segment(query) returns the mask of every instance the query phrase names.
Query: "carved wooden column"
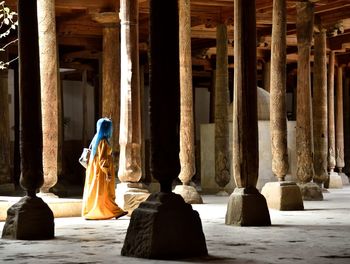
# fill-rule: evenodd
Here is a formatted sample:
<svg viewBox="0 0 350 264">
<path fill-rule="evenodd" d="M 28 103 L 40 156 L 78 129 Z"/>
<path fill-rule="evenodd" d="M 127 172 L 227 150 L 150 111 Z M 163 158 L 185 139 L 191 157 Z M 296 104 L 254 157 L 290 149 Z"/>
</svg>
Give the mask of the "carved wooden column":
<svg viewBox="0 0 350 264">
<path fill-rule="evenodd" d="M 314 181 L 322 188 L 324 182 L 328 179 L 327 164 L 328 142 L 328 131 L 327 126 L 328 124 L 327 119 L 328 115 L 327 110 L 327 65 L 326 42 L 326 30 L 320 28 L 320 32 L 315 32 L 314 37 L 314 60 L 313 103 L 313 121 L 314 155 Z"/>
<path fill-rule="evenodd" d="M 344 181 L 345 184 L 349 183 L 347 177 L 342 171 L 345 165 L 344 156 L 344 137 L 343 114 L 343 67 L 339 65 L 337 70 L 336 105 L 336 118 L 335 122 L 336 128 L 335 127 L 336 135 L 336 139 L 335 137 L 336 145 L 336 166 L 338 170 L 339 175 L 342 179 L 342 185 Z M 330 184 L 330 188 L 332 188 L 331 182 Z"/>
<path fill-rule="evenodd" d="M 215 106 L 215 180 L 221 189 L 217 195 L 229 195 L 224 189 L 226 185 L 230 182 L 231 175 L 230 170 L 230 166 L 229 133 L 229 120 L 228 122 L 229 114 L 229 104 L 228 60 L 228 49 L 227 26 L 222 23 L 217 24 L 216 39 L 216 46 L 217 50 L 216 59 Z"/>
<path fill-rule="evenodd" d="M 43 174 L 42 145 L 41 108 L 39 53 L 38 36 L 37 7 L 37 0 L 18 0 L 18 19 L 19 23 L 18 34 L 20 85 L 20 99 L 21 127 L 20 131 L 21 143 L 21 166 L 22 172 L 20 180 L 20 184 L 25 190 L 27 195 L 8 209 L 6 222 L 3 229 L 2 238 L 21 239 L 35 240 L 38 239 L 50 239 L 54 237 L 54 219 L 52 211 L 44 201 L 36 196 L 36 193 L 42 185 L 44 181 Z"/>
<path fill-rule="evenodd" d="M 42 117 L 43 139 L 43 161 L 44 183 L 40 189 L 40 196 L 50 196 L 57 197 L 49 190 L 57 183 L 58 177 L 58 162 L 59 130 L 59 118 L 61 118 L 59 110 L 59 104 L 60 100 L 58 98 L 60 95 L 58 84 L 58 64 L 56 36 L 55 7 L 55 0 L 38 0 L 38 19 L 39 41 L 40 73 Z"/>
<path fill-rule="evenodd" d="M 192 79 L 191 39 L 191 25 L 190 0 L 178 0 L 179 10 L 179 52 L 180 74 L 180 155 L 179 153 L 181 170 L 180 171 L 179 178 L 183 184 L 175 187 L 174 192 L 181 195 L 187 203 L 196 204 L 203 203 L 202 199 L 195 188 L 189 184 L 196 171 L 195 157 L 194 132 L 193 94 Z"/>
<path fill-rule="evenodd" d="M 10 126 L 9 109 L 9 105 L 8 74 L 8 70 L 3 68 L 0 72 L 0 127 L 0 189 L 0 194 L 2 195 L 9 194 L 14 191 L 14 184 L 13 177 L 11 177 L 10 161 L 11 153 L 10 146 L 11 148 L 10 135 Z M 8 61 L 7 57 L 4 52 L 1 52 L 0 55 L 1 56 L 0 60 L 4 61 Z"/>
<path fill-rule="evenodd" d="M 344 87 L 343 87 L 344 117 L 344 157 L 345 163 L 344 172 L 349 178 L 350 172 L 350 69 L 348 66 L 346 69 Z"/>
<path fill-rule="evenodd" d="M 269 213 L 265 199 L 256 188 L 258 177 L 259 158 L 258 151 L 258 129 L 257 114 L 256 51 L 256 35 L 255 0 L 250 1 L 238 0 L 234 0 L 234 63 L 235 67 L 234 72 L 234 91 L 233 114 L 233 162 L 232 164 L 234 177 L 237 187 L 231 195 L 228 204 L 225 223 L 244 226 L 265 226 L 271 224 Z"/>
<path fill-rule="evenodd" d="M 279 210 L 303 210 L 303 203 L 301 193 L 299 187 L 293 182 L 286 182 L 285 177 L 289 169 L 288 159 L 287 132 L 286 99 L 286 0 L 273 0 L 273 7 L 272 35 L 271 48 L 270 106 L 270 127 L 271 139 L 272 161 L 272 170 L 279 182 L 270 182 L 266 183 L 261 192 L 266 198 L 269 208 L 273 208 Z"/>
<path fill-rule="evenodd" d="M 310 57 L 310 51 L 313 33 L 314 19 L 314 5 L 310 2 L 297 2 L 297 23 L 298 61 L 297 86 L 297 115 L 296 140 L 297 162 L 297 176 L 302 194 L 304 200 L 322 200 L 323 198 L 322 192 L 319 186 L 311 181 L 314 177 L 313 156 L 313 146 L 312 115 L 311 92 Z"/>
<path fill-rule="evenodd" d="M 119 137 L 120 115 L 120 48 L 119 35 L 120 34 L 118 13 L 114 12 L 104 12 L 102 13 L 94 14 L 92 18 L 103 26 L 103 40 L 102 63 L 102 116 L 111 118 L 113 123 L 113 131 L 111 143 L 114 155 L 114 167 L 116 171 L 118 171 L 119 161 Z"/>
<path fill-rule="evenodd" d="M 197 212 L 193 210 L 191 205 L 184 202 L 181 196 L 172 192 L 172 181 L 179 176 L 179 133 L 178 129 L 179 119 L 179 36 L 178 0 L 150 0 L 150 103 L 151 147 L 151 169 L 154 178 L 160 182 L 162 192 L 154 193 L 133 212 L 125 239 L 121 254 L 135 257 L 163 259 L 174 259 L 207 255 L 207 250 L 204 235 L 202 231 L 201 221 Z"/>
<path fill-rule="evenodd" d="M 328 85 L 328 101 L 327 99 L 328 105 L 328 150 L 328 167 L 331 175 L 334 171 L 335 165 L 336 165 L 335 152 L 335 123 L 334 100 L 334 75 L 335 57 L 335 53 L 334 51 L 330 51 L 329 57 L 329 61 L 328 78 L 327 77 Z"/>
<path fill-rule="evenodd" d="M 139 66 L 138 27 L 138 0 L 120 0 L 120 7 L 121 41 L 121 70 L 120 121 L 120 133 L 119 137 L 120 149 L 118 177 L 122 183 L 117 185 L 117 189 L 116 193 L 117 199 L 117 203 L 130 214 L 142 201 L 146 200 L 149 195 L 148 191 L 143 184 L 139 182 L 142 176 L 141 161 L 141 114 L 140 89 Z"/>
</svg>

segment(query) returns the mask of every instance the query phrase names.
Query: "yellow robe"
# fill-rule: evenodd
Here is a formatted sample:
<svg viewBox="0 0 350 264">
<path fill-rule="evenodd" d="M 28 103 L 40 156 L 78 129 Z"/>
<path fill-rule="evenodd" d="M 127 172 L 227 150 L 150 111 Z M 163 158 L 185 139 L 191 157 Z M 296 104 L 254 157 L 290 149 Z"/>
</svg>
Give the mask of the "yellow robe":
<svg viewBox="0 0 350 264">
<path fill-rule="evenodd" d="M 115 175 L 112 154 L 112 150 L 105 139 L 102 139 L 99 143 L 95 156 L 89 163 L 87 167 L 83 197 L 82 210 L 82 216 L 86 219 L 110 219 L 124 214 L 124 212 L 115 202 Z"/>
</svg>

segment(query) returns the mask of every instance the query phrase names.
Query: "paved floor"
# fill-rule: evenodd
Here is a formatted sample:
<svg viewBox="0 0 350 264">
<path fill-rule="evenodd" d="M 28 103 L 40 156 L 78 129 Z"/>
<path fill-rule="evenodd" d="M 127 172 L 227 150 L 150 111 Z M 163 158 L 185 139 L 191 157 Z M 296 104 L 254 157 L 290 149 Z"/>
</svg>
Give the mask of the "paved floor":
<svg viewBox="0 0 350 264">
<path fill-rule="evenodd" d="M 331 189 L 329 193 L 324 194 L 324 201 L 304 202 L 305 211 L 282 211 L 270 210 L 272 227 L 246 227 L 226 226 L 224 222 L 228 197 L 203 196 L 205 204 L 192 206 L 200 213 L 206 238 L 209 256 L 202 259 L 190 259 L 174 261 L 161 261 L 122 257 L 120 254 L 129 220 L 128 216 L 117 220 L 93 221 L 86 221 L 79 217 L 55 218 L 55 239 L 44 241 L 21 241 L 0 239 L 0 263 L 123 263 L 237 263 L 314 263 L 321 264 L 350 263 L 350 185 L 340 189 Z M 0 230 L 2 230 L 4 222 L 0 222 Z"/>
</svg>

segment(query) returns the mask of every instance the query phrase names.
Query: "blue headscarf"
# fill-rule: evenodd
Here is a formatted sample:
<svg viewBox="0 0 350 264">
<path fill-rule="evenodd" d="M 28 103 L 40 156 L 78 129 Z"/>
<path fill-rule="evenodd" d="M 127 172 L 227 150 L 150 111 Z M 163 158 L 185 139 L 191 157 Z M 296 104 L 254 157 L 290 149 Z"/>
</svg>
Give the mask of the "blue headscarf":
<svg viewBox="0 0 350 264">
<path fill-rule="evenodd" d="M 96 153 L 99 142 L 103 139 L 106 139 L 109 145 L 110 143 L 110 139 L 112 135 L 113 130 L 112 123 L 111 119 L 107 118 L 101 118 L 97 121 L 96 128 L 97 132 L 91 142 L 90 147 L 92 149 L 90 157 L 91 161 L 93 159 Z"/>
</svg>

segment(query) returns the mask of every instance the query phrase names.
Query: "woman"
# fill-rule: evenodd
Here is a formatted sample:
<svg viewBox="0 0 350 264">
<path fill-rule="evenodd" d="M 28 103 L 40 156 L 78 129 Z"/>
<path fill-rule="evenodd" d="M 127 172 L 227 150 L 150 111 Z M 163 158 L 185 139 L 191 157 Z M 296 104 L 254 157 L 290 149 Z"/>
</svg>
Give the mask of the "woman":
<svg viewBox="0 0 350 264">
<path fill-rule="evenodd" d="M 110 219 L 114 217 L 118 218 L 128 213 L 124 211 L 115 203 L 115 175 L 113 163 L 112 150 L 109 141 L 112 135 L 112 121 L 107 118 L 100 118 L 97 123 L 97 131 L 90 145 L 91 153 L 86 171 L 86 175 L 83 198 L 82 211 L 82 216 L 86 219 L 92 219 L 96 220 L 101 219 Z"/>
</svg>

